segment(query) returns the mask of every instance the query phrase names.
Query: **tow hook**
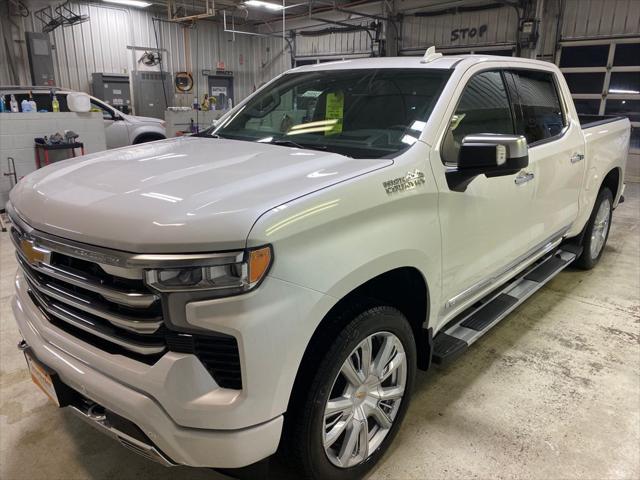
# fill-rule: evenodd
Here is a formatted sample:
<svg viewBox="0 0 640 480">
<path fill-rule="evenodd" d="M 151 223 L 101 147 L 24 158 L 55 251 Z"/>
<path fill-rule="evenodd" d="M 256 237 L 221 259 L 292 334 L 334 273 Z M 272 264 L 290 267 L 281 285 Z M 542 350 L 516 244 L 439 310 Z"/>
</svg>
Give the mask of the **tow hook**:
<svg viewBox="0 0 640 480">
<path fill-rule="evenodd" d="M 29 348 L 28 344 L 27 343 L 23 338 L 22 340 L 18 342 L 17 347 L 20 351 L 23 351 Z"/>
</svg>

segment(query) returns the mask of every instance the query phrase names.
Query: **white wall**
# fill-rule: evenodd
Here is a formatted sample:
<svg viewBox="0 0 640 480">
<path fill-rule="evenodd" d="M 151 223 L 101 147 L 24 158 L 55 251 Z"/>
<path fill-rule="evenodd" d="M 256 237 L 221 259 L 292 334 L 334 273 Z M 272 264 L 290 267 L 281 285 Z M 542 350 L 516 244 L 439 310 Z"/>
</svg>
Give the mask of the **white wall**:
<svg viewBox="0 0 640 480">
<path fill-rule="evenodd" d="M 8 172 L 7 157 L 13 157 L 18 179 L 36 170 L 34 138 L 48 136 L 56 132 L 62 133 L 66 130 L 72 130 L 78 134 L 87 154 L 106 150 L 104 122 L 101 113 L 83 113 L 62 112 L 58 113 L 0 113 L 0 159 L 2 163 L 0 167 L 1 172 Z M 8 197 L 9 191 L 13 185 L 10 177 L 2 175 L 0 179 L 0 208 L 3 209 Z M 50 152 L 50 160 L 62 159 L 72 155 L 68 150 Z M 80 150 L 76 148 L 76 155 L 80 155 Z M 45 156 L 41 153 L 42 161 Z"/>
</svg>

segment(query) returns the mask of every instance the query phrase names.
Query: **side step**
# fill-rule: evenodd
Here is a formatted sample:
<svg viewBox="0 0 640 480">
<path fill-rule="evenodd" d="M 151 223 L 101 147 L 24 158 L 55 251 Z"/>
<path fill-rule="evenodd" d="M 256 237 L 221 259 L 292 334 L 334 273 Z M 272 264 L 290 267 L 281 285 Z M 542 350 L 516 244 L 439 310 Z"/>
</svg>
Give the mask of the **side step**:
<svg viewBox="0 0 640 480">
<path fill-rule="evenodd" d="M 542 258 L 506 284 L 469 308 L 453 319 L 445 329 L 434 337 L 433 350 L 433 363 L 444 364 L 458 357 L 473 343 L 517 307 L 570 264 L 581 252 L 572 246 L 562 246 L 552 254 Z"/>
</svg>

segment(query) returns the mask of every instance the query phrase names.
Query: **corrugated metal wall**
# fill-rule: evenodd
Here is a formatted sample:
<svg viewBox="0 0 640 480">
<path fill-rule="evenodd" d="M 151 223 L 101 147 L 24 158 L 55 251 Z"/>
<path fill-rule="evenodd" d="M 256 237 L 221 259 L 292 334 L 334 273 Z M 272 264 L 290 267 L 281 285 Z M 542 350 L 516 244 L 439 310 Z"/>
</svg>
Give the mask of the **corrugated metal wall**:
<svg viewBox="0 0 640 480">
<path fill-rule="evenodd" d="M 137 52 L 135 57 L 126 46 L 156 47 L 153 15 L 147 10 L 108 7 L 100 4 L 76 3 L 74 9 L 91 17 L 89 22 L 71 27 L 60 27 L 51 34 L 54 51 L 54 64 L 58 85 L 88 92 L 91 72 L 117 73 L 135 69 L 135 62 L 142 52 Z M 155 21 L 159 47 L 166 49 L 164 69 L 172 72 L 214 69 L 218 61 L 225 62 L 225 69 L 234 71 L 236 101 L 242 99 L 258 86 L 291 66 L 290 55 L 280 39 L 226 33 L 218 22 L 200 21 L 196 28 L 186 30 L 178 25 Z M 425 17 L 410 16 L 412 12 L 419 11 L 414 2 L 411 13 L 406 11 L 401 28 L 401 50 L 405 53 L 420 53 L 432 44 L 441 49 L 467 48 L 514 44 L 516 40 L 517 18 L 514 8 L 506 7 Z M 565 10 L 561 24 L 561 38 L 565 40 L 640 35 L 640 0 L 565 0 Z M 365 31 L 314 37 L 296 36 L 297 57 L 313 57 L 368 54 L 371 40 Z M 545 0 L 540 57 L 552 61 L 556 46 L 556 29 L 560 0 Z M 41 23 L 32 13 L 28 18 L 10 18 L 20 24 L 21 32 L 11 31 L 15 39 L 24 39 L 24 31 L 41 31 Z M 15 43 L 18 52 L 17 63 L 21 83 L 29 84 L 25 43 Z M 0 84 L 12 83 L 7 59 L 0 58 Z M 471 37 L 458 32 L 458 38 L 453 38 L 452 30 L 479 28 L 486 24 L 486 32 Z M 204 92 L 206 79 L 200 75 L 193 75 L 199 86 L 199 96 Z M 323 28 L 317 20 L 308 20 L 306 29 Z M 177 104 L 191 104 L 187 96 L 176 96 Z M 350 22 L 363 24 L 369 21 L 361 18 Z M 424 9 L 433 4 L 425 1 Z"/>
<path fill-rule="evenodd" d="M 312 57 L 352 55 L 367 56 L 371 54 L 372 43 L 370 35 L 365 31 L 357 31 L 346 33 L 335 33 L 318 36 L 304 36 L 298 35 L 296 38 L 296 57 Z M 357 26 L 365 26 L 370 22 L 365 20 L 344 22 Z M 309 31 L 320 30 L 332 25 L 310 28 Z"/>
<path fill-rule="evenodd" d="M 259 87 L 273 78 L 292 67 L 291 62 L 291 54 L 287 43 L 280 38 L 274 37 L 253 37 L 258 39 L 258 47 L 254 53 L 256 62 L 259 70 L 256 74 L 256 87 Z"/>
<path fill-rule="evenodd" d="M 640 36 L 640 1 L 636 0 L 565 0 L 566 6 L 562 26 L 562 40 L 572 40 L 603 37 Z"/>
<path fill-rule="evenodd" d="M 200 74 L 203 69 L 215 70 L 218 61 L 224 62 L 226 70 L 233 71 L 236 102 L 242 99 L 254 90 L 254 86 L 264 81 L 260 66 L 268 61 L 268 52 L 260 50 L 260 37 L 227 34 L 220 24 L 212 21 L 200 21 L 195 28 L 184 28 L 178 24 L 153 20 L 154 15 L 144 10 L 108 7 L 82 3 L 72 5 L 76 12 L 90 15 L 90 21 L 74 26 L 57 28 L 50 36 L 54 51 L 54 63 L 57 85 L 76 90 L 90 92 L 91 74 L 95 72 L 116 73 L 126 73 L 138 68 L 137 60 L 144 52 L 129 50 L 127 46 L 154 48 L 158 47 L 168 50 L 163 56 L 164 70 L 171 72 L 192 71 L 195 83 L 199 85 L 198 95 L 202 96 L 206 89 L 206 78 Z M 28 18 L 18 19 L 22 31 L 15 37 L 24 38 L 24 31 L 42 31 L 42 24 L 32 13 Z M 30 84 L 26 56 L 26 49 L 23 44 L 17 66 L 20 73 L 20 84 Z M 5 59 L 0 70 L 0 84 L 12 83 Z M 176 104 L 190 105 L 193 94 L 176 96 Z M 154 33 L 154 22 L 158 39 Z M 261 58 L 267 53 L 267 58 Z"/>
<path fill-rule="evenodd" d="M 541 45 L 539 58 L 554 62 L 558 46 L 555 41 L 586 40 L 633 37 L 640 38 L 640 1 L 636 0 L 564 0 L 564 11 L 560 20 L 560 35 L 556 35 L 560 11 L 560 0 L 545 0 L 541 34 L 540 39 Z"/>
<path fill-rule="evenodd" d="M 406 15 L 402 24 L 401 52 L 408 53 L 415 51 L 423 51 L 434 44 L 438 48 L 451 48 L 509 44 L 515 44 L 518 23 L 515 9 L 508 7 L 501 7 L 493 9 L 444 14 L 433 16 L 421 17 Z M 462 29 L 475 29 L 475 35 L 471 37 L 471 30 L 463 34 Z M 480 29 L 482 25 L 486 26 L 486 31 L 480 36 Z M 457 35 L 453 34 L 454 30 L 457 30 Z"/>
</svg>

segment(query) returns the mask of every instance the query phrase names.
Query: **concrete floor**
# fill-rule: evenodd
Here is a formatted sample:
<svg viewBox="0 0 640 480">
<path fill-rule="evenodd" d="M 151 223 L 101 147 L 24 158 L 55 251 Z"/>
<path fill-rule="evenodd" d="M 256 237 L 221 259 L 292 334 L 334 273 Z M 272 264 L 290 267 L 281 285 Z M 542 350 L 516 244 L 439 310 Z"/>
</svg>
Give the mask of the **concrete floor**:
<svg viewBox="0 0 640 480">
<path fill-rule="evenodd" d="M 446 368 L 419 374 L 410 411 L 394 444 L 370 479 L 500 479 L 504 478 L 559 479 L 640 479 L 640 184 L 627 184 L 626 202 L 615 212 L 611 235 L 602 261 L 592 272 L 566 270 L 491 331 L 455 363 Z M 221 475 L 209 471 L 186 468 L 166 469 L 136 456 L 63 410 L 56 410 L 31 383 L 22 356 L 15 348 L 19 336 L 9 307 L 15 263 L 7 233 L 0 234 L 0 305 L 0 479 L 76 479 L 222 479 Z"/>
</svg>

